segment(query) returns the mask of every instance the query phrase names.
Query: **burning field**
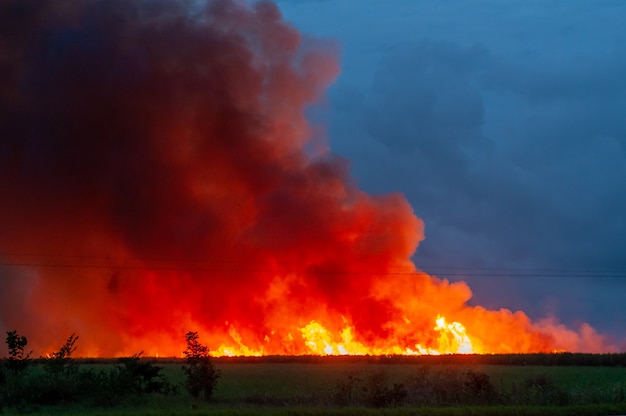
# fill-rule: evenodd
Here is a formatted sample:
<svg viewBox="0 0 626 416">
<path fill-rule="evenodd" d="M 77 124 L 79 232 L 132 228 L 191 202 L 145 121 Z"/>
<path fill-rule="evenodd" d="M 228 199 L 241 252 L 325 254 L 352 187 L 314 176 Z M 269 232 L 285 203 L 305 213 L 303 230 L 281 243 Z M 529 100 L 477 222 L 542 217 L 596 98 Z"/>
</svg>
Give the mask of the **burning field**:
<svg viewBox="0 0 626 416">
<path fill-rule="evenodd" d="M 180 356 L 184 332 L 197 330 L 215 355 L 511 353 L 566 351 L 607 352 L 613 348 L 587 324 L 572 330 L 551 319 L 533 323 L 525 313 L 468 306 L 470 287 L 425 274 L 410 260 L 423 237 L 423 224 L 401 194 L 370 195 L 359 189 L 346 161 L 330 152 L 322 128 L 307 121 L 305 110 L 322 99 L 325 90 L 340 72 L 334 44 L 304 36 L 283 20 L 277 7 L 270 2 L 143 0 L 7 0 L 0 7 L 0 330 L 19 329 L 39 355 L 56 346 L 71 332 L 81 335 L 80 356 L 113 356 L 144 351 L 146 355 Z"/>
</svg>

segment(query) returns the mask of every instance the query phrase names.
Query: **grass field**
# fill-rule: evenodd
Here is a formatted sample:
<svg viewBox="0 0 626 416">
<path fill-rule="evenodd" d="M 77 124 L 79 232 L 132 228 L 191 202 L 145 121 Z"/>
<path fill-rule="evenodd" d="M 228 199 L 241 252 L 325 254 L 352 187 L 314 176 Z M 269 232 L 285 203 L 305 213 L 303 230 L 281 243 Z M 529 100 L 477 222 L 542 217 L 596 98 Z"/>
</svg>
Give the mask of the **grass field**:
<svg viewBox="0 0 626 416">
<path fill-rule="evenodd" d="M 351 377 L 358 380 L 354 388 L 372 389 L 371 382 L 377 380 L 390 388 L 395 384 L 404 383 L 409 385 L 414 380 L 429 377 L 443 381 L 442 389 L 460 387 L 455 381 L 467 371 L 486 374 L 496 391 L 515 391 L 516 386 L 528 388 L 537 393 L 549 393 L 549 389 L 564 395 L 563 404 L 594 404 L 623 402 L 626 385 L 626 368 L 589 367 L 503 366 L 496 365 L 464 366 L 447 365 L 435 366 L 353 363 L 309 364 L 293 363 L 289 364 L 223 364 L 218 366 L 222 375 L 214 396 L 215 402 L 233 404 L 320 405 L 336 405 L 334 398 L 342 384 Z M 407 385 L 407 402 L 411 404 L 411 388 Z M 176 368 L 172 369 L 172 376 L 176 377 Z M 549 397 L 545 404 L 555 405 L 561 403 L 549 403 Z"/>
<path fill-rule="evenodd" d="M 148 394 L 112 407 L 101 407 L 84 404 L 65 404 L 27 409 L 27 413 L 57 415 L 229 415 L 335 415 L 339 416 L 360 415 L 593 415 L 626 414 L 626 367 L 587 366 L 503 365 L 469 363 L 462 360 L 458 363 L 382 362 L 365 359 L 361 360 L 317 359 L 311 362 L 227 360 L 216 359 L 221 376 L 210 402 L 190 398 L 181 386 L 185 379 L 179 362 L 159 362 L 166 380 L 179 387 L 177 392 L 170 394 Z M 92 363 L 80 367 L 105 368 L 114 364 Z M 16 409 L 6 408 L 3 413 L 10 415 L 19 413 Z"/>
</svg>

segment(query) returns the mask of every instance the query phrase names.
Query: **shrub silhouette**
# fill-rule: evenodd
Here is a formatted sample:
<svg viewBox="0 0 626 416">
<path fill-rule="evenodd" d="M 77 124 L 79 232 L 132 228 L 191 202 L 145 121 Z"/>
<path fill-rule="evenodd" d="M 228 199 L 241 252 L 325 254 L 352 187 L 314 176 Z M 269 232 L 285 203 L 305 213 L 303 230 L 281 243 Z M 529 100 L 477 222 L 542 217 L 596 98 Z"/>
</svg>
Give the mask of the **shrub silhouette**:
<svg viewBox="0 0 626 416">
<path fill-rule="evenodd" d="M 31 352 L 26 353 L 25 348 L 28 343 L 27 338 L 18 334 L 16 330 L 7 332 L 6 342 L 9 352 L 9 356 L 5 363 L 5 367 L 15 373 L 21 373 L 27 368 L 30 363 L 30 356 Z"/>
<path fill-rule="evenodd" d="M 32 401 L 37 404 L 54 404 L 74 401 L 79 393 L 79 386 L 77 382 L 77 377 L 79 372 L 78 365 L 70 358 L 76 349 L 75 345 L 78 339 L 77 335 L 72 333 L 58 351 L 51 354 L 46 358 L 41 358 L 40 361 L 45 372 L 30 379 L 29 384 L 29 388 L 32 392 Z"/>
<path fill-rule="evenodd" d="M 49 373 L 56 376 L 67 376 L 76 370 L 76 366 L 71 357 L 76 349 L 75 345 L 79 337 L 73 332 L 67 339 L 65 343 L 60 347 L 58 351 L 51 354 L 49 358 L 44 359 L 43 364 L 44 369 Z"/>
<path fill-rule="evenodd" d="M 182 367 L 186 377 L 185 386 L 189 394 L 194 398 L 198 398 L 202 392 L 205 400 L 209 400 L 216 386 L 220 374 L 211 360 L 208 347 L 201 344 L 197 332 L 189 332 L 185 335 L 187 348 L 184 352 L 186 359 L 186 364 Z"/>
<path fill-rule="evenodd" d="M 480 371 L 474 371 L 470 370 L 465 373 L 465 380 L 464 384 L 466 396 L 464 401 L 480 404 L 486 404 L 492 402 L 495 397 L 495 390 L 493 385 L 490 380 L 489 376 L 485 373 Z"/>
<path fill-rule="evenodd" d="M 138 402 L 146 394 L 158 393 L 167 394 L 174 392 L 175 388 L 161 375 L 162 368 L 147 360 L 140 359 L 140 353 L 130 357 L 118 358 L 116 367 L 99 370 L 92 368 L 81 368 L 72 358 L 79 337 L 72 333 L 58 351 L 38 360 L 43 371 L 26 372 L 30 359 L 30 353 L 25 352 L 27 341 L 25 337 L 18 335 L 16 331 L 7 332 L 6 342 L 9 348 L 9 357 L 0 361 L 0 414 L 4 406 L 13 407 L 19 412 L 29 411 L 40 405 L 50 405 L 81 402 L 102 406 L 111 406 L 125 402 Z"/>
<path fill-rule="evenodd" d="M 18 334 L 16 330 L 6 332 L 7 335 L 5 340 L 8 348 L 8 358 L 2 360 L 2 364 L 0 370 L 0 410 L 6 405 L 15 407 L 18 411 L 23 412 L 27 409 L 32 393 L 27 384 L 28 368 L 31 362 L 30 356 L 32 352 L 26 352 L 26 347 L 28 343 L 27 338 Z"/>
<path fill-rule="evenodd" d="M 401 405 L 407 396 L 407 392 L 404 383 L 395 383 L 391 386 L 388 385 L 387 379 L 388 377 L 386 371 L 379 371 L 370 375 L 365 386 L 365 401 L 368 406 L 380 408 L 385 407 L 397 406 Z"/>
<path fill-rule="evenodd" d="M 126 390 L 135 393 L 168 393 L 171 389 L 170 385 L 164 379 L 161 373 L 162 367 L 154 365 L 153 362 L 141 360 L 141 352 L 131 357 L 127 357 L 119 358 L 116 374 L 118 379 L 118 383 L 124 385 Z"/>
<path fill-rule="evenodd" d="M 336 384 L 335 388 L 331 392 L 332 401 L 335 405 L 342 406 L 347 406 L 355 403 L 359 392 L 358 389 L 362 381 L 357 372 L 349 372 L 345 378 L 346 379 L 339 379 Z"/>
</svg>

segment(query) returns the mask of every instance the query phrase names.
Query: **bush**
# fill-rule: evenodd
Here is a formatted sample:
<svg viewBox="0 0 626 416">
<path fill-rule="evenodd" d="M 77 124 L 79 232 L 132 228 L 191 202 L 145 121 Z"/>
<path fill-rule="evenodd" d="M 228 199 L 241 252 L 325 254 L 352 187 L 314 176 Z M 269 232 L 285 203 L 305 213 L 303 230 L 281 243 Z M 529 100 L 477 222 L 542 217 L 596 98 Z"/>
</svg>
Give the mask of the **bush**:
<svg viewBox="0 0 626 416">
<path fill-rule="evenodd" d="M 426 366 L 418 369 L 417 374 L 406 381 L 407 397 L 407 402 L 413 405 L 424 406 L 476 405 L 491 404 L 497 400 L 497 393 L 487 374 L 483 372 L 470 370 L 464 371 L 454 368 L 444 368 L 437 371 L 431 371 L 430 367 Z"/>
<path fill-rule="evenodd" d="M 71 357 L 76 348 L 75 344 L 78 340 L 78 336 L 71 334 L 57 352 L 52 353 L 48 358 L 42 358 L 40 362 L 45 373 L 35 377 L 31 377 L 28 382 L 28 389 L 32 392 L 31 402 L 38 404 L 54 404 L 74 401 L 78 388 L 76 377 L 79 369 Z"/>
<path fill-rule="evenodd" d="M 529 401 L 533 404 L 548 405 L 563 405 L 567 404 L 568 400 L 567 394 L 562 391 L 546 374 L 540 374 L 535 376 L 526 378 L 524 381 L 524 386 L 529 397 Z"/>
<path fill-rule="evenodd" d="M 347 406 L 355 404 L 358 400 L 358 389 L 362 381 L 356 372 L 349 372 L 345 379 L 338 380 L 335 387 L 331 392 L 331 397 L 333 404 L 341 406 Z"/>
<path fill-rule="evenodd" d="M 397 406 L 403 405 L 407 395 L 407 393 L 404 383 L 399 383 L 389 384 L 386 371 L 378 371 L 367 375 L 365 378 L 361 377 L 355 372 L 348 373 L 345 379 L 338 380 L 335 387 L 331 392 L 331 397 L 333 404 L 341 406 L 367 406 L 379 408 Z"/>
<path fill-rule="evenodd" d="M 474 403 L 479 404 L 488 404 L 494 401 L 496 395 L 494 387 L 490 380 L 489 376 L 483 372 L 469 370 L 465 374 L 464 390 L 468 400 L 470 400 Z"/>
<path fill-rule="evenodd" d="M 103 406 L 111 406 L 122 402 L 139 400 L 144 394 L 155 393 L 167 394 L 174 391 L 174 387 L 165 380 L 161 373 L 162 367 L 155 366 L 152 362 L 139 359 L 141 354 L 118 359 L 116 367 L 106 370 L 80 369 L 72 358 L 78 338 L 75 334 L 71 334 L 57 352 L 52 353 L 50 357 L 40 359 L 42 371 L 33 371 L 31 375 L 26 371 L 30 361 L 29 354 L 25 354 L 26 338 L 18 335 L 16 331 L 7 333 L 7 343 L 9 347 L 9 358 L 0 362 L 0 414 L 4 406 L 10 406 L 21 412 L 28 410 L 37 405 L 49 405 L 82 402 Z"/>
<path fill-rule="evenodd" d="M 82 391 L 86 391 L 90 393 L 88 397 L 93 404 L 104 406 L 112 406 L 126 401 L 137 402 L 146 394 L 154 393 L 167 394 L 175 391 L 174 387 L 166 381 L 161 372 L 163 367 L 155 366 L 153 362 L 142 360 L 140 353 L 129 357 L 124 357 L 117 359 L 117 365 L 112 370 L 96 372 L 89 370 L 81 372 L 79 379 Z"/>
<path fill-rule="evenodd" d="M 7 345 L 9 354 L 8 358 L 2 360 L 0 367 L 0 410 L 5 406 L 12 406 L 21 411 L 25 411 L 32 397 L 32 393 L 27 385 L 28 368 L 31 362 L 30 357 L 31 353 L 26 351 L 26 347 L 28 342 L 26 337 L 19 335 L 16 330 L 8 332 L 5 340 Z"/>
<path fill-rule="evenodd" d="M 202 392 L 205 400 L 209 400 L 217 384 L 217 381 L 220 376 L 219 370 L 216 369 L 210 357 L 208 347 L 200 344 L 197 332 L 188 332 L 186 335 L 186 343 L 187 347 L 184 352 L 186 359 L 186 364 L 182 367 L 186 377 L 185 386 L 189 394 L 194 398 L 198 398 Z"/>
<path fill-rule="evenodd" d="M 114 376 L 117 380 L 117 384 L 122 386 L 131 393 L 168 393 L 173 389 L 164 378 L 161 373 L 163 367 L 157 366 L 152 362 L 148 361 L 144 361 L 140 359 L 141 353 L 129 357 L 119 358 Z"/>
<path fill-rule="evenodd" d="M 7 332 L 6 342 L 10 356 L 5 361 L 4 366 L 15 374 L 21 373 L 25 371 L 30 363 L 30 356 L 31 352 L 26 353 L 25 347 L 28 343 L 26 336 L 20 336 L 15 330 Z"/>
<path fill-rule="evenodd" d="M 404 383 L 395 383 L 391 386 L 388 385 L 387 378 L 387 373 L 383 371 L 372 373 L 367 381 L 365 389 L 365 400 L 367 405 L 380 408 L 385 407 L 397 406 L 401 405 L 407 396 L 407 392 Z"/>
<path fill-rule="evenodd" d="M 60 347 L 58 351 L 51 354 L 51 356 L 43 361 L 43 366 L 46 372 L 58 377 L 67 376 L 76 371 L 76 366 L 71 357 L 76 349 L 75 345 L 79 337 L 74 333 L 69 336 L 64 344 Z"/>
</svg>

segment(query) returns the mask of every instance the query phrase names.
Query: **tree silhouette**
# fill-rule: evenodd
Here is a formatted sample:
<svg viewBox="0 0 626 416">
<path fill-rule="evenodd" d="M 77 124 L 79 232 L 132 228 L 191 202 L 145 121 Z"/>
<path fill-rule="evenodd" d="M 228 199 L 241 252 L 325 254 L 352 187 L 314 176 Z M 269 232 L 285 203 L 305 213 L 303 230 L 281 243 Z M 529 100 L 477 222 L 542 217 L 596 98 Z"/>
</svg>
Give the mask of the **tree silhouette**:
<svg viewBox="0 0 626 416">
<path fill-rule="evenodd" d="M 68 375 L 76 369 L 71 358 L 76 349 L 75 345 L 79 337 L 73 332 L 67 339 L 57 352 L 53 352 L 50 356 L 44 363 L 44 368 L 51 373 L 61 375 Z"/>
<path fill-rule="evenodd" d="M 202 392 L 205 400 L 209 400 L 220 376 L 219 370 L 216 369 L 210 357 L 208 348 L 199 342 L 199 337 L 197 332 L 189 332 L 185 334 L 187 348 L 184 352 L 186 359 L 186 363 L 182 368 L 186 375 L 185 387 L 192 397 L 198 398 Z"/>
<path fill-rule="evenodd" d="M 27 338 L 18 334 L 16 330 L 7 332 L 6 342 L 9 352 L 9 356 L 5 363 L 6 368 L 16 373 L 21 372 L 26 369 L 30 362 L 30 356 L 31 352 L 26 353 L 25 349 L 28 343 Z"/>
</svg>

